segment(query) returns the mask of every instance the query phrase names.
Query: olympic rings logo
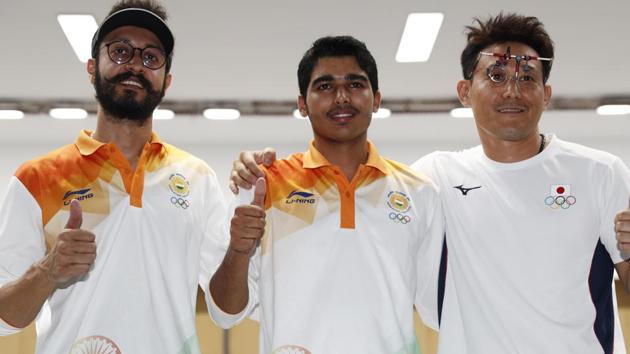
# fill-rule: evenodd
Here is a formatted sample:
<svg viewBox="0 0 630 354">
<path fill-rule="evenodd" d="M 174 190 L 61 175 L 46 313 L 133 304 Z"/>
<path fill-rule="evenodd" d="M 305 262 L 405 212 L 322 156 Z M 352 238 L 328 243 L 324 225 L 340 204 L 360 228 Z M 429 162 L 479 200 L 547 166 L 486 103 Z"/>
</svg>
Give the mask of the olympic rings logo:
<svg viewBox="0 0 630 354">
<path fill-rule="evenodd" d="M 410 222 L 411 220 L 411 218 L 409 216 L 398 213 L 392 212 L 389 215 L 390 220 L 391 220 L 398 223 L 406 224 Z"/>
<path fill-rule="evenodd" d="M 183 209 L 187 209 L 189 206 L 189 202 L 186 200 L 182 198 L 174 197 L 173 195 L 170 200 L 172 204 L 176 206 L 176 207 L 180 207 Z"/>
<path fill-rule="evenodd" d="M 546 205 L 553 209 L 559 209 L 557 208 L 567 209 L 576 203 L 576 198 L 573 196 L 566 196 L 568 197 L 560 196 L 549 196 L 545 198 L 545 205 Z"/>
</svg>

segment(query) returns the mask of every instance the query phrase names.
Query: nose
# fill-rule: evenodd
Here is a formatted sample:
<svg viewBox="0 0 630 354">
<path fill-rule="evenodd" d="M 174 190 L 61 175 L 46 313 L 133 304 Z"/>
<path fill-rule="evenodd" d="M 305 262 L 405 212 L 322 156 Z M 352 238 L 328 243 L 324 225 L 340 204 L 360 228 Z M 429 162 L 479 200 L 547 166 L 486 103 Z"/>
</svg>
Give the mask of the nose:
<svg viewBox="0 0 630 354">
<path fill-rule="evenodd" d="M 345 86 L 341 86 L 337 89 L 335 98 L 336 100 L 336 104 L 340 105 L 349 103 L 349 97 L 348 92 Z"/>
<path fill-rule="evenodd" d="M 520 98 L 521 96 L 520 90 L 518 82 L 516 75 L 513 75 L 507 79 L 505 85 L 505 89 L 503 95 L 504 98 Z"/>
<path fill-rule="evenodd" d="M 137 72 L 142 72 L 144 68 L 144 65 L 142 59 L 142 49 L 138 48 L 133 48 L 133 53 L 131 58 L 130 61 L 126 63 L 127 68 L 132 71 Z M 136 55 L 137 50 L 138 51 L 139 51 L 138 55 Z"/>
</svg>

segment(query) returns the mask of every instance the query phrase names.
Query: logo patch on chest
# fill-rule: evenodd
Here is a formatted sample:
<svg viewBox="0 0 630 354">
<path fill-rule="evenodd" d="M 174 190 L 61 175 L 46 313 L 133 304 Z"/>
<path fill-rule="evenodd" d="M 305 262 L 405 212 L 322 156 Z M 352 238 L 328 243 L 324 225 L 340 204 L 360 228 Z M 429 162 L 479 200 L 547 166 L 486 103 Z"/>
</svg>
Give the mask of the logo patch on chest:
<svg viewBox="0 0 630 354">
<path fill-rule="evenodd" d="M 472 190 L 479 189 L 483 186 L 468 187 L 464 187 L 463 184 L 461 185 L 455 186 L 452 188 L 458 189 L 462 194 L 464 196 L 468 195 L 468 193 Z"/>
<path fill-rule="evenodd" d="M 91 188 L 88 188 L 84 189 L 72 191 L 69 191 L 65 194 L 63 198 L 65 206 L 69 205 L 72 200 L 75 199 L 79 201 L 92 198 L 94 197 L 94 193 L 93 193 Z"/>
<path fill-rule="evenodd" d="M 293 190 L 285 199 L 285 204 L 315 204 L 316 200 L 313 193 L 309 193 L 304 191 Z"/>
<path fill-rule="evenodd" d="M 572 194 L 571 189 L 571 185 L 565 184 L 555 184 L 550 186 L 550 191 L 548 196 L 544 200 L 545 205 L 553 209 L 568 209 L 575 204 L 577 201 L 576 197 Z"/>
<path fill-rule="evenodd" d="M 169 183 L 168 187 L 170 191 L 174 194 L 170 199 L 171 204 L 178 208 L 186 209 L 190 206 L 190 202 L 187 198 L 190 193 L 190 185 L 186 177 L 180 174 L 172 174 L 169 178 Z"/>
<path fill-rule="evenodd" d="M 396 223 L 407 224 L 412 221 L 410 215 L 406 215 L 412 207 L 410 198 L 406 194 L 402 192 L 396 191 L 390 191 L 387 196 L 387 204 L 389 208 L 393 210 L 388 216 L 391 221 Z"/>
</svg>

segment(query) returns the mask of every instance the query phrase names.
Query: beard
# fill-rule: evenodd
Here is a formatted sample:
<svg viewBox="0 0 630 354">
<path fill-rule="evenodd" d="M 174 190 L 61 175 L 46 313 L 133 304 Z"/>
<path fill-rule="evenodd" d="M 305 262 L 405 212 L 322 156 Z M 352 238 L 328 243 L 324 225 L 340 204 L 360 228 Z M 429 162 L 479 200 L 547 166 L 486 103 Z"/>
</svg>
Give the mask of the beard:
<svg viewBox="0 0 630 354">
<path fill-rule="evenodd" d="M 165 93 L 163 88 L 159 91 L 153 89 L 151 83 L 141 75 L 136 75 L 130 72 L 126 72 L 118 75 L 110 79 L 102 77 L 98 69 L 95 71 L 95 83 L 96 99 L 107 113 L 111 117 L 118 120 L 127 120 L 136 122 L 140 125 L 144 124 L 152 114 L 161 101 Z M 133 77 L 141 83 L 146 91 L 145 99 L 141 100 L 137 100 L 138 93 L 131 90 L 124 90 L 122 95 L 116 94 L 116 84 L 121 82 L 132 77 Z"/>
</svg>

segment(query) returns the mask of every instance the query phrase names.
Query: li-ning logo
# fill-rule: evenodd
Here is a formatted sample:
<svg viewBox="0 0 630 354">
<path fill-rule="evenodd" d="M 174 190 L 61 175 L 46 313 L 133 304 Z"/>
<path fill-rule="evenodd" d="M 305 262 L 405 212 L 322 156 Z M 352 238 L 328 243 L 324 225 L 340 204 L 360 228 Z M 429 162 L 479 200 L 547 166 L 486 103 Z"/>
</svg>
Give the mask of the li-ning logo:
<svg viewBox="0 0 630 354">
<path fill-rule="evenodd" d="M 79 201 L 92 198 L 94 197 L 94 194 L 90 192 L 92 188 L 87 188 L 85 189 L 73 191 L 69 191 L 66 193 L 62 199 L 64 200 L 63 204 L 66 206 L 70 204 L 71 200 L 75 199 Z M 78 196 L 74 198 L 69 198 L 72 196 Z"/>
<path fill-rule="evenodd" d="M 76 341 L 70 350 L 70 354 L 85 354 L 89 353 L 102 354 L 122 354 L 122 352 L 115 342 L 108 338 L 103 336 L 90 336 Z"/>
<path fill-rule="evenodd" d="M 544 203 L 548 206 L 553 209 L 568 209 L 577 202 L 576 197 L 571 194 L 571 185 L 550 185 L 550 195 L 545 198 Z"/>
<path fill-rule="evenodd" d="M 286 198 L 285 203 L 288 204 L 314 204 L 316 200 L 313 196 L 315 195 L 311 193 L 294 190 L 294 191 L 289 194 Z"/>
<path fill-rule="evenodd" d="M 472 190 L 481 188 L 481 186 L 471 187 L 464 187 L 462 183 L 462 185 L 452 187 L 461 191 L 462 195 L 466 196 L 468 193 L 469 192 Z"/>
</svg>

